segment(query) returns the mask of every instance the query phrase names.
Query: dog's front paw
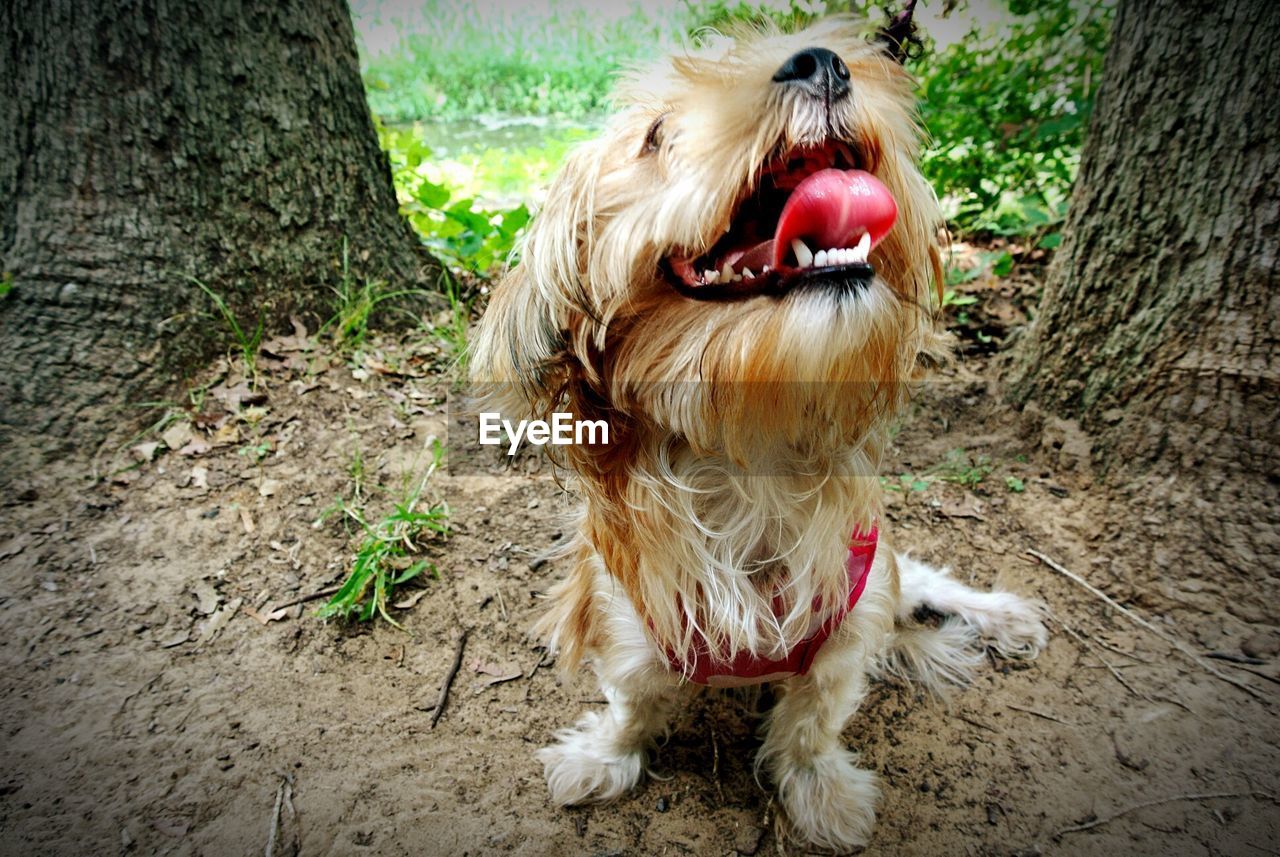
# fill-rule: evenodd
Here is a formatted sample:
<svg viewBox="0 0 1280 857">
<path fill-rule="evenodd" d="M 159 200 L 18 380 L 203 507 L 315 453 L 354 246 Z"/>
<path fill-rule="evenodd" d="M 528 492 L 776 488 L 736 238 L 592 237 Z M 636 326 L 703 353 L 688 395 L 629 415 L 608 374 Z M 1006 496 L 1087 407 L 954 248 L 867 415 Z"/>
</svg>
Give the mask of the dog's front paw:
<svg viewBox="0 0 1280 857">
<path fill-rule="evenodd" d="M 1008 592 L 997 591 L 991 593 L 991 602 L 975 625 L 981 635 L 989 639 L 993 648 L 1000 654 L 1006 657 L 1029 659 L 1035 658 L 1047 643 L 1047 631 L 1042 620 L 1043 608 L 1037 603 Z"/>
<path fill-rule="evenodd" d="M 555 743 L 538 751 L 537 758 L 544 764 L 544 772 L 552 801 L 561 806 L 614 800 L 638 784 L 643 769 L 644 751 L 618 752 L 601 727 L 601 714 L 587 713 L 574 728 L 558 730 Z"/>
<path fill-rule="evenodd" d="M 856 755 L 841 749 L 815 757 L 809 764 L 785 768 L 777 773 L 779 796 L 796 837 L 810 844 L 842 853 L 868 843 L 875 821 L 875 806 L 879 797 L 877 778 L 873 772 L 855 767 Z"/>
</svg>

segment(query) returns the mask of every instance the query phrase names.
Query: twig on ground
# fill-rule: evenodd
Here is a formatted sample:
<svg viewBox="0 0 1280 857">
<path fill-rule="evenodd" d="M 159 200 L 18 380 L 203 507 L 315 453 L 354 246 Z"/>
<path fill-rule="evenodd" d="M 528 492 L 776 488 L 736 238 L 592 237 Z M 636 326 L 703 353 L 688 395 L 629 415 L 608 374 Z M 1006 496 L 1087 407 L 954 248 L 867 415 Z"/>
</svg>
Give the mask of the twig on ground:
<svg viewBox="0 0 1280 857">
<path fill-rule="evenodd" d="M 988 732 L 994 731 L 990 725 L 966 715 L 962 713 L 955 715 L 963 721 L 975 727 Z"/>
<path fill-rule="evenodd" d="M 1037 710 L 1012 704 L 1006 704 L 1009 709 L 1026 713 L 1064 725 L 1075 726 L 1078 724 L 1063 720 L 1051 714 Z"/>
<path fill-rule="evenodd" d="M 287 807 L 291 816 L 293 812 L 291 797 L 291 777 L 287 774 L 281 776 L 281 782 L 277 790 L 267 843 L 264 852 L 264 857 L 274 857 L 283 809 Z"/>
<path fill-rule="evenodd" d="M 1058 625 L 1071 636 L 1095 654 L 1101 663 L 1125 689 L 1136 696 L 1150 701 L 1150 697 L 1146 694 L 1138 691 L 1134 688 L 1123 678 L 1119 672 L 1097 649 L 1091 641 L 1060 620 L 1056 620 Z"/>
<path fill-rule="evenodd" d="M 340 586 L 335 586 L 306 595 L 297 597 L 278 605 L 272 605 L 270 610 L 264 611 L 267 614 L 294 606 L 334 595 L 340 590 Z"/>
<path fill-rule="evenodd" d="M 716 730 L 713 725 L 710 729 L 713 753 L 713 767 L 712 774 L 720 804 L 723 805 L 724 799 L 722 784 L 720 779 L 719 768 L 720 757 L 718 743 L 718 738 Z"/>
<path fill-rule="evenodd" d="M 542 666 L 546 663 L 549 652 L 544 648 L 543 648 L 538 660 L 526 675 L 526 680 L 531 679 Z"/>
<path fill-rule="evenodd" d="M 1062 575 L 1083 588 L 1115 609 L 1127 618 L 1160 638 L 1171 646 L 1190 662 L 1216 677 L 1238 688 L 1267 705 L 1272 704 L 1270 699 L 1252 687 L 1222 672 L 1212 665 L 1208 663 L 1186 644 L 1176 637 L 1151 623 L 1133 611 L 1120 604 L 1109 596 L 1049 557 L 1038 551 L 1029 549 L 1025 552 L 1034 557 L 1056 572 Z"/>
<path fill-rule="evenodd" d="M 1273 794 L 1257 791 L 1247 791 L 1245 792 L 1226 792 L 1179 795 L 1133 804 L 1107 816 L 1098 817 L 1088 822 L 1060 829 L 1051 835 L 1054 840 L 1069 833 L 1086 831 L 1109 823 L 1127 814 L 1146 808 L 1182 801 L 1199 801 L 1203 800 L 1250 797 L 1275 803 L 1277 799 Z"/>
<path fill-rule="evenodd" d="M 1241 655 L 1229 652 L 1217 651 L 1205 654 L 1207 658 L 1225 661 L 1237 664 L 1248 665 L 1263 665 L 1267 662 L 1258 658 Z"/>
<path fill-rule="evenodd" d="M 431 728 L 434 729 L 443 713 L 452 683 L 461 665 L 466 642 L 469 631 L 465 627 L 458 632 L 454 659 L 442 682 L 438 699 L 433 712 L 431 722 Z"/>
<path fill-rule="evenodd" d="M 1109 643 L 1105 640 L 1099 637 L 1094 637 L 1093 639 L 1096 644 L 1114 653 L 1141 663 L 1149 665 L 1153 663 L 1150 659 L 1144 658 L 1132 652 L 1128 652 Z"/>
<path fill-rule="evenodd" d="M 499 605 L 503 620 L 505 621 L 509 621 L 508 613 L 500 588 L 496 588 L 495 591 Z"/>
</svg>

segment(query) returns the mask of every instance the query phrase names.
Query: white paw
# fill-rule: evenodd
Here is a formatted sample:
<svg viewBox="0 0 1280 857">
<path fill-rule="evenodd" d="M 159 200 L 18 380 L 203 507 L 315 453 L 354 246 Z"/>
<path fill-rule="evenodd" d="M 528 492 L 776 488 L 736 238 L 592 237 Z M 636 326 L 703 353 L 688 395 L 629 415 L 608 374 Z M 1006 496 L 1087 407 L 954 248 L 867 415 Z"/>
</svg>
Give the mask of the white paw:
<svg viewBox="0 0 1280 857">
<path fill-rule="evenodd" d="M 795 836 L 809 844 L 841 852 L 868 844 L 875 821 L 875 807 L 879 797 L 877 778 L 873 772 L 856 768 L 856 755 L 844 749 L 817 756 L 808 765 L 782 768 L 776 772 L 780 800 L 785 810 Z"/>
<path fill-rule="evenodd" d="M 537 751 L 536 757 L 544 764 L 544 772 L 552 801 L 561 806 L 610 801 L 622 795 L 637 784 L 643 770 L 644 750 L 620 753 L 600 733 L 601 714 L 586 713 L 575 727 L 560 730 L 555 735 L 556 743 Z"/>
<path fill-rule="evenodd" d="M 997 591 L 989 594 L 989 598 L 979 615 L 972 617 L 974 627 L 984 637 L 990 640 L 992 647 L 1003 656 L 1028 659 L 1035 658 L 1047 643 L 1047 631 L 1042 621 L 1042 606 L 1012 593 Z"/>
</svg>

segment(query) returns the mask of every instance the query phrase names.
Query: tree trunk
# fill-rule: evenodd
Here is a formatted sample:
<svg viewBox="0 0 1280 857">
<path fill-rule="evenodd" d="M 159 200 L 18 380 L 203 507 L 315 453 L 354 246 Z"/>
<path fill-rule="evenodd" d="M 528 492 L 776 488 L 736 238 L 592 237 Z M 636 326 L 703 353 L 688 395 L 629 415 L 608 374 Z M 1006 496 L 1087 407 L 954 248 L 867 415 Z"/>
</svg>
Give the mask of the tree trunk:
<svg viewBox="0 0 1280 857">
<path fill-rule="evenodd" d="M 1113 481 L 1130 482 L 1136 475 L 1176 472 L 1193 480 L 1194 498 L 1223 550 L 1220 557 L 1243 567 L 1280 551 L 1276 498 L 1280 475 L 1280 364 L 1280 291 L 1276 255 L 1280 247 L 1280 51 L 1280 5 L 1269 0 L 1190 2 L 1184 0 L 1121 0 L 1061 250 L 1049 271 L 1040 313 L 1019 345 L 1013 395 L 1079 421 L 1097 437 L 1095 457 Z"/>
<path fill-rule="evenodd" d="M 33 434 L 63 445 L 100 439 L 115 422 L 138 419 L 118 406 L 156 397 L 229 334 L 210 302 L 186 276 L 195 277 L 224 297 L 250 332 L 262 315 L 270 326 L 297 311 L 327 318 L 345 237 L 358 276 L 398 281 L 427 279 L 436 272 L 401 218 L 364 97 L 348 9 L 344 0 L 283 0 L 277 3 L 159 0 L 40 0 L 34 3 L 6 3 L 0 11 L 0 212 L 0 267 L 14 287 L 0 305 L 0 432 Z"/>
</svg>

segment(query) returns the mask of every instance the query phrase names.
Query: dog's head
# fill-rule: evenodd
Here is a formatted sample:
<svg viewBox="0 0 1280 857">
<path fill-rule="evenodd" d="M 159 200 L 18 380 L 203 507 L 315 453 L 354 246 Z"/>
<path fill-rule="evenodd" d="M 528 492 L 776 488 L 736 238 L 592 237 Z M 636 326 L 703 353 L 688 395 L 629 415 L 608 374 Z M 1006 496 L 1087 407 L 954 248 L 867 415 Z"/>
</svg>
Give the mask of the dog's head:
<svg viewBox="0 0 1280 857">
<path fill-rule="evenodd" d="M 572 152 L 527 236 L 520 263 L 496 289 L 473 346 L 472 374 L 509 413 L 540 414 L 562 408 L 685 438 L 697 449 L 747 456 L 760 443 L 854 444 L 897 409 L 901 388 L 933 341 L 932 290 L 940 284 L 938 233 L 941 222 L 934 195 L 916 166 L 919 142 L 910 77 L 868 29 L 849 19 L 831 19 L 798 33 L 754 32 L 672 58 L 625 81 L 617 96 L 620 106 L 601 136 Z"/>
</svg>

